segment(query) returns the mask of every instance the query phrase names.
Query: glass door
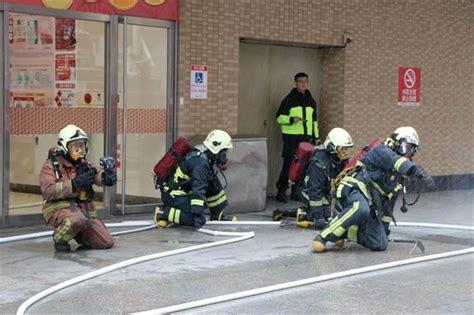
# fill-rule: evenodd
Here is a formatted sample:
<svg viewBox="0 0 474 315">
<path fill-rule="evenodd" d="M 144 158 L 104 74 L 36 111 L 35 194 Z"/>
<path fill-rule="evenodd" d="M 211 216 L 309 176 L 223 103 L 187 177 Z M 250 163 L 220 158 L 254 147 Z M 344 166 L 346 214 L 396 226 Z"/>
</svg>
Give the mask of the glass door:
<svg viewBox="0 0 474 315">
<path fill-rule="evenodd" d="M 9 222 L 36 220 L 41 213 L 42 199 L 39 187 L 39 174 L 43 166 L 48 160 L 49 149 L 56 147 L 59 131 L 68 124 L 75 124 L 85 131 L 89 138 L 89 159 L 98 165 L 99 158 L 104 155 L 105 115 L 105 75 L 106 71 L 105 58 L 106 27 L 108 16 L 98 15 L 78 14 L 79 18 L 75 18 L 73 14 L 68 17 L 39 15 L 31 8 L 31 12 L 21 13 L 11 12 L 3 16 L 8 20 L 8 40 L 6 49 L 8 54 L 9 73 L 8 96 L 4 98 L 7 104 L 3 108 L 7 113 L 7 144 L 2 146 L 2 150 L 7 148 L 7 184 L 8 189 L 7 207 L 2 216 Z M 103 208 L 103 190 L 99 187 L 95 187 L 97 194 L 97 208 Z"/>
<path fill-rule="evenodd" d="M 119 37 L 118 45 L 119 49 L 118 82 L 119 98 L 117 122 L 118 135 L 117 142 L 118 175 L 119 181 L 117 187 L 117 203 L 118 213 L 148 212 L 153 210 L 155 205 L 160 202 L 160 192 L 154 188 L 153 169 L 156 162 L 163 156 L 172 137 L 171 127 L 173 96 L 173 81 L 172 77 L 174 60 L 170 42 L 172 35 L 171 23 L 167 22 L 125 17 L 121 17 L 119 21 L 118 33 Z"/>
</svg>

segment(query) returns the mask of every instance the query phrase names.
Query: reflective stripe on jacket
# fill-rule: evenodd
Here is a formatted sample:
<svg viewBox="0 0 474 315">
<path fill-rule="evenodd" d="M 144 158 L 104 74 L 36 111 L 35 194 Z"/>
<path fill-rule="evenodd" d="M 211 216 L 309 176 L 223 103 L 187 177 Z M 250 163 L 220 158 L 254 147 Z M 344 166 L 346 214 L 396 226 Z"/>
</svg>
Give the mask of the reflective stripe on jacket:
<svg viewBox="0 0 474 315">
<path fill-rule="evenodd" d="M 304 184 L 302 191 L 303 196 L 308 200 L 310 211 L 315 211 L 320 213 L 329 205 L 329 201 L 331 198 L 331 180 L 335 178 L 343 169 L 347 161 L 344 161 L 338 164 L 333 162 L 329 153 L 324 149 L 317 149 L 312 155 L 308 162 Z"/>
<path fill-rule="evenodd" d="M 40 189 L 45 202 L 43 209 L 45 212 L 50 213 L 56 209 L 64 208 L 64 201 L 78 198 L 78 193 L 73 190 L 72 183 L 72 179 L 74 179 L 77 173 L 77 166 L 74 165 L 63 156 L 57 154 L 56 159 L 59 166 L 59 170 L 61 174 L 61 178 L 57 180 L 51 159 L 49 158 L 45 161 L 39 175 Z M 96 166 L 90 163 L 91 167 L 95 168 L 97 172 L 94 182 L 97 185 L 101 185 L 101 173 Z M 92 202 L 89 202 L 89 209 L 94 209 Z M 50 154 L 55 150 L 50 149 Z"/>
<path fill-rule="evenodd" d="M 203 148 L 196 147 L 192 150 L 178 166 L 170 180 L 164 184 L 164 189 L 172 196 L 176 196 L 191 195 L 190 202 L 191 212 L 197 215 L 201 215 L 205 208 L 216 209 L 220 209 L 228 205 L 225 193 L 222 188 L 218 178 L 214 175 L 212 163 L 208 160 L 207 154 L 202 152 Z"/>
<path fill-rule="evenodd" d="M 313 98 L 310 92 L 306 90 L 304 95 L 295 88 L 283 99 L 276 115 L 276 122 L 281 125 L 281 130 L 283 134 L 294 135 L 305 135 L 316 138 L 319 138 L 319 131 L 317 119 L 317 109 L 316 102 Z M 292 122 L 292 117 L 297 117 L 302 120 L 298 122 Z"/>
</svg>

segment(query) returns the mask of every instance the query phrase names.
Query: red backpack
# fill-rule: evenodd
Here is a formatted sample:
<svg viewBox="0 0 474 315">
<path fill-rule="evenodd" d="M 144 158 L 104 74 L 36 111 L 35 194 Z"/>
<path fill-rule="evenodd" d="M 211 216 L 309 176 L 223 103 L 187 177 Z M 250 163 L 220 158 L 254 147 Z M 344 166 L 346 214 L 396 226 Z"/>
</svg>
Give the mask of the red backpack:
<svg viewBox="0 0 474 315">
<path fill-rule="evenodd" d="M 383 139 L 379 137 L 377 137 L 360 151 L 360 152 L 349 161 L 344 168 L 345 169 L 349 169 L 355 167 L 358 161 L 363 157 L 372 149 L 379 145 L 384 143 Z"/>
<path fill-rule="evenodd" d="M 289 169 L 288 178 L 291 182 L 295 183 L 303 178 L 307 163 L 316 148 L 313 144 L 306 142 L 301 142 L 298 146 L 296 151 L 295 156 L 291 164 Z"/>
<path fill-rule="evenodd" d="M 173 144 L 163 157 L 157 163 L 154 167 L 155 187 L 156 189 L 160 187 L 170 174 L 175 168 L 178 163 L 191 151 L 192 147 L 189 141 L 183 137 L 179 137 Z"/>
</svg>

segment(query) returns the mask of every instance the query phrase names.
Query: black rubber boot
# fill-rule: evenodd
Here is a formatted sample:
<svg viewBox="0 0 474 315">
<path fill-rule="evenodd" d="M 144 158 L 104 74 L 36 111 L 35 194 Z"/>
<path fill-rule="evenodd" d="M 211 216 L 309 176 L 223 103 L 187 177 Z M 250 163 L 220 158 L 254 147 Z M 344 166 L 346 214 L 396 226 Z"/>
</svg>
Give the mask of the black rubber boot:
<svg viewBox="0 0 474 315">
<path fill-rule="evenodd" d="M 277 209 L 273 211 L 272 216 L 273 221 L 278 221 L 287 218 L 291 217 L 294 218 L 296 217 L 297 210 L 296 209 L 284 210 Z"/>
<path fill-rule="evenodd" d="M 300 193 L 299 185 L 297 184 L 293 184 L 291 187 L 291 192 L 290 199 L 295 201 L 299 201 L 299 191 Z"/>
<path fill-rule="evenodd" d="M 286 194 L 286 190 L 279 189 L 277 194 L 276 196 L 276 200 L 279 202 L 283 203 L 287 203 L 288 201 Z"/>
<path fill-rule="evenodd" d="M 66 242 L 58 242 L 54 241 L 54 247 L 57 252 L 70 252 L 71 250 L 70 245 Z"/>
<path fill-rule="evenodd" d="M 283 211 L 281 210 L 277 209 L 273 211 L 272 216 L 272 220 L 275 221 L 279 221 L 284 218 Z"/>
<path fill-rule="evenodd" d="M 312 226 L 312 223 L 309 216 L 308 215 L 305 208 L 298 208 L 296 211 L 296 225 L 302 228 L 308 228 Z"/>
</svg>

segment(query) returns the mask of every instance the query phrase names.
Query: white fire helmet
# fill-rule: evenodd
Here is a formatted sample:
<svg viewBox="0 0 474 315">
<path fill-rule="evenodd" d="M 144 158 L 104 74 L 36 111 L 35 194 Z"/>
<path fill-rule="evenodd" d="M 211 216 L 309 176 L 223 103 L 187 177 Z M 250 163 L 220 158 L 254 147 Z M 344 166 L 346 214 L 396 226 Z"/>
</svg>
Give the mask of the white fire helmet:
<svg viewBox="0 0 474 315">
<path fill-rule="evenodd" d="M 342 128 L 336 127 L 329 132 L 324 144 L 327 150 L 332 154 L 336 154 L 340 161 L 345 160 L 349 157 L 348 155 L 347 148 L 354 146 L 352 139 L 350 135 L 346 130 Z"/>
<path fill-rule="evenodd" d="M 395 130 L 394 133 L 395 149 L 397 153 L 403 155 L 403 156 L 408 155 L 409 158 L 415 153 L 419 145 L 419 139 L 418 135 L 416 131 L 413 127 L 405 126 L 407 127 L 400 127 Z"/>
<path fill-rule="evenodd" d="M 86 155 L 88 150 L 87 144 L 88 140 L 87 134 L 80 128 L 72 124 L 68 125 L 61 130 L 58 137 L 58 145 L 60 149 L 69 154 L 69 155 L 74 161 Z"/>
<path fill-rule="evenodd" d="M 232 140 L 229 134 L 226 132 L 222 130 L 214 130 L 210 132 L 206 138 L 203 143 L 206 148 L 210 150 L 213 154 L 218 154 L 221 150 L 226 149 L 232 149 L 233 147 Z"/>
</svg>

